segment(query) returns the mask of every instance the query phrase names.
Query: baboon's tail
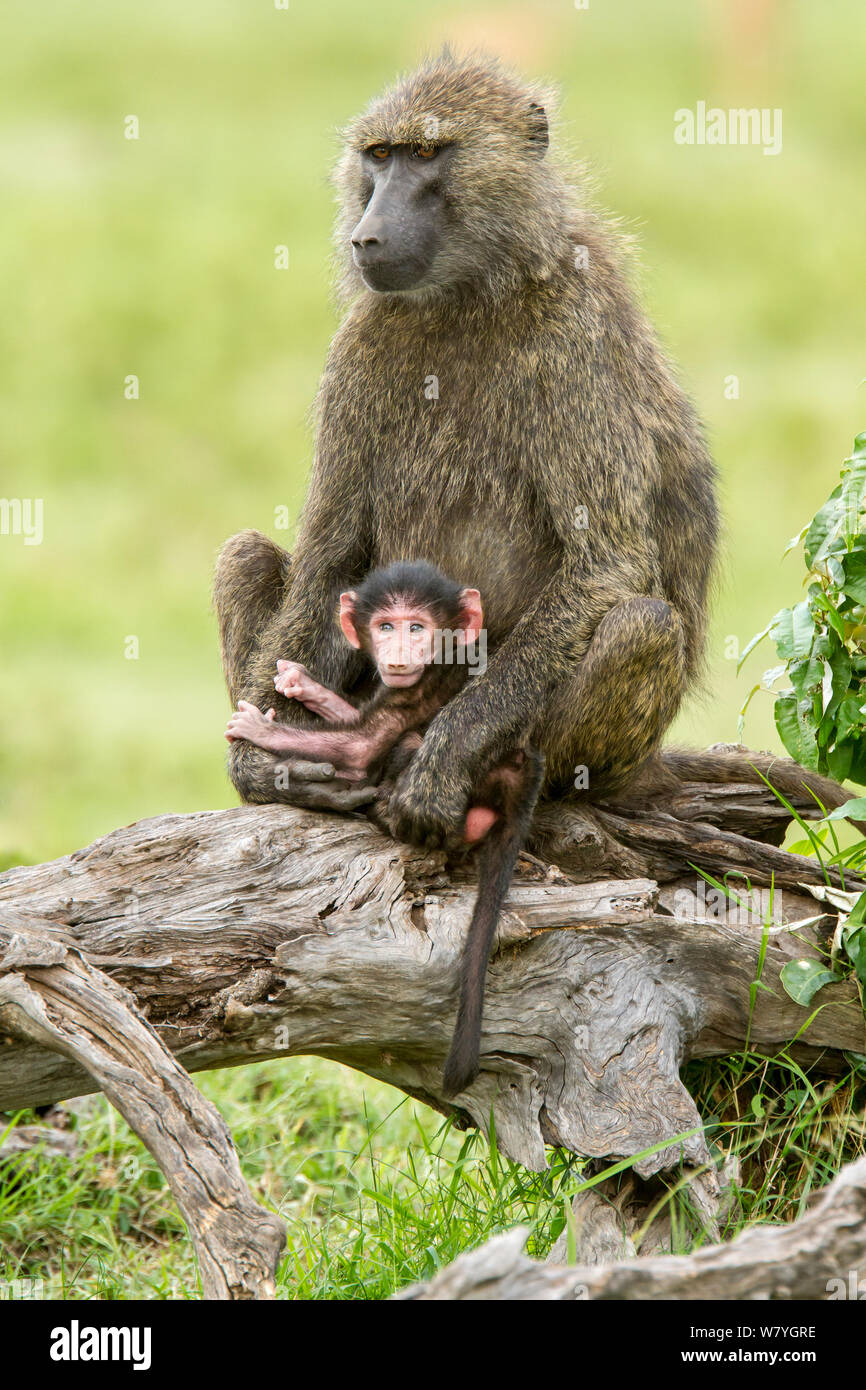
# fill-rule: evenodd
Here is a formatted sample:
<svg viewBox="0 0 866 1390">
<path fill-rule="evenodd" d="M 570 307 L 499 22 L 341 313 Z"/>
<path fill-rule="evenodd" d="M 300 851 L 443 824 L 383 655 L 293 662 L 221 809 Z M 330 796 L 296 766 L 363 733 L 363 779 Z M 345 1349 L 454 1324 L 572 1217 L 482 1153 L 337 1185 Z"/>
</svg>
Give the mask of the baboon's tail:
<svg viewBox="0 0 866 1390">
<path fill-rule="evenodd" d="M 444 1073 L 443 1090 L 446 1097 L 454 1096 L 471 1084 L 478 1072 L 482 1014 L 487 966 L 496 926 L 522 843 L 521 829 L 504 817 L 491 828 L 481 850 L 478 894 L 461 960 L 458 1016 Z"/>
<path fill-rule="evenodd" d="M 518 857 L 527 837 L 543 774 L 543 759 L 535 750 L 526 750 L 519 785 L 512 797 L 510 809 L 494 823 L 480 849 L 478 894 L 461 960 L 458 1016 L 444 1072 L 443 1093 L 451 1098 L 471 1084 L 478 1072 L 481 1029 L 487 965 L 496 927 Z"/>
</svg>

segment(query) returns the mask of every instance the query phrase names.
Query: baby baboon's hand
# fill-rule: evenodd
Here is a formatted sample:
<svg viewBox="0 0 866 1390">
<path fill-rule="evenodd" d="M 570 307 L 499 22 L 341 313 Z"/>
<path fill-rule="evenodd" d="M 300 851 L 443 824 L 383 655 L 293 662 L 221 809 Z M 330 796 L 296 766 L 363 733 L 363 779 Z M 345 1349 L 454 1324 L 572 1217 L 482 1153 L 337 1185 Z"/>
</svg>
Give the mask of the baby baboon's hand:
<svg viewBox="0 0 866 1390">
<path fill-rule="evenodd" d="M 241 739 L 245 739 L 259 747 L 276 751 L 280 745 L 275 724 L 275 712 L 272 707 L 264 715 L 254 704 L 241 700 L 228 722 L 225 734 L 226 739 L 231 742 Z"/>
<path fill-rule="evenodd" d="M 320 687 L 309 674 L 306 668 L 302 664 L 285 660 L 277 660 L 277 667 L 278 674 L 274 679 L 274 686 L 277 692 L 288 698 L 295 699 L 302 702 L 313 697 L 319 691 Z"/>
</svg>

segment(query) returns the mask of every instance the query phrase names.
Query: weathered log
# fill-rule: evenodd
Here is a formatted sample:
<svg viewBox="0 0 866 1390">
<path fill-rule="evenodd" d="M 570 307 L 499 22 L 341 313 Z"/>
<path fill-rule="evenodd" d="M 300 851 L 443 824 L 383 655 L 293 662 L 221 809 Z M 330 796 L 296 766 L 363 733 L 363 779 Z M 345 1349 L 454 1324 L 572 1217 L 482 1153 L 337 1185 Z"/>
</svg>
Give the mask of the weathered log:
<svg viewBox="0 0 866 1390">
<path fill-rule="evenodd" d="M 277 1259 L 284 1242 L 284 1222 L 255 1202 L 244 1182 L 227 1126 L 217 1110 L 205 1099 L 136 1009 L 131 994 L 55 939 L 31 928 L 16 933 L 0 923 L 0 1032 L 59 1054 L 83 1068 L 140 1137 L 161 1168 L 188 1227 L 196 1251 L 205 1299 L 274 1298 Z"/>
<path fill-rule="evenodd" d="M 472 867 L 395 844 L 363 820 L 268 806 L 158 818 L 117 831 L 72 856 L 44 865 L 14 869 L 0 877 L 0 921 L 12 930 L 36 927 L 124 986 L 179 1062 L 189 1071 L 307 1052 L 336 1059 L 389 1082 L 441 1110 L 486 1129 L 492 1109 L 502 1150 L 533 1169 L 545 1166 L 544 1144 L 557 1144 L 589 1157 L 637 1157 L 634 1170 L 646 1176 L 682 1160 L 705 1173 L 709 1201 L 715 1181 L 697 1110 L 678 1076 L 683 1060 L 751 1047 L 771 1054 L 797 1036 L 804 1055 L 816 1059 L 824 1049 L 866 1051 L 863 1016 L 853 984 L 825 987 L 814 1017 L 793 1003 L 778 982 L 784 961 L 819 950 L 818 904 L 788 889 L 776 897 L 760 991 L 753 990 L 763 932 L 760 920 L 704 913 L 698 877 L 577 883 L 621 816 L 559 808 L 546 809 L 537 839 L 561 866 L 549 869 L 528 857 L 511 891 L 489 973 L 480 1076 L 453 1105 L 441 1096 L 441 1071 L 456 1007 L 456 966 L 473 901 Z M 9 1037 L 0 1049 L 0 1109 L 43 1103 L 94 1090 L 98 1083 L 73 1058 Z M 707 863 L 715 836 L 728 853 L 730 832 L 698 822 L 679 872 L 702 837 Z M 814 865 L 775 849 L 785 862 L 784 882 L 806 882 Z M 672 834 L 663 855 L 669 867 L 679 852 Z M 754 885 L 766 881 L 759 845 Z"/>
<path fill-rule="evenodd" d="M 394 1297 L 400 1300 L 440 1301 L 481 1300 L 573 1301 L 578 1300 L 819 1300 L 858 1297 L 866 1267 L 866 1159 L 860 1159 L 846 1168 L 820 1195 L 813 1208 L 789 1226 L 755 1226 L 728 1243 L 703 1248 L 691 1255 L 643 1257 L 621 1261 L 617 1258 L 603 1263 L 559 1266 L 534 1262 L 522 1254 L 528 1228 L 518 1227 L 457 1258 L 428 1283 L 410 1287 Z"/>
</svg>

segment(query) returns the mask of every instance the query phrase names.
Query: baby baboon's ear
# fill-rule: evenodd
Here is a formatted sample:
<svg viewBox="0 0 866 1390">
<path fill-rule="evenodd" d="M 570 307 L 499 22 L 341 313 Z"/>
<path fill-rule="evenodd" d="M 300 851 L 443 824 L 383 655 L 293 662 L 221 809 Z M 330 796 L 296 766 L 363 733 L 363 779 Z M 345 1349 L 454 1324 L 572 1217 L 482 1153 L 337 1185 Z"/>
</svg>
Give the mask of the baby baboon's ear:
<svg viewBox="0 0 866 1390">
<path fill-rule="evenodd" d="M 545 107 L 533 100 L 528 106 L 528 139 L 530 144 L 541 158 L 549 146 L 549 127 Z"/>
<path fill-rule="evenodd" d="M 355 606 L 358 594 L 354 591 L 347 591 L 340 594 L 340 607 L 339 620 L 341 628 L 346 638 L 355 649 L 361 649 L 361 640 L 357 632 L 355 621 Z"/>
<path fill-rule="evenodd" d="M 479 590 L 472 588 L 464 588 L 461 592 L 460 597 L 461 609 L 459 625 L 464 630 L 464 639 L 468 644 L 477 641 L 483 626 L 483 610 Z"/>
</svg>

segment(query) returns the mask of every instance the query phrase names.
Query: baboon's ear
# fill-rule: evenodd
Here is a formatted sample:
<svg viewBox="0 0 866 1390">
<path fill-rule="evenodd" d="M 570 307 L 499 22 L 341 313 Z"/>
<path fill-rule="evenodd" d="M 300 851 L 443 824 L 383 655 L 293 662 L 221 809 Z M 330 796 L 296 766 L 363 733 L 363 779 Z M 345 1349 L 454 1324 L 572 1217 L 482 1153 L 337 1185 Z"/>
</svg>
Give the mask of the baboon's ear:
<svg viewBox="0 0 866 1390">
<path fill-rule="evenodd" d="M 543 157 L 549 145 L 549 128 L 545 108 L 540 104 L 534 101 L 529 103 L 528 114 L 528 141 L 539 157 Z"/>
<path fill-rule="evenodd" d="M 464 633 L 465 640 L 468 644 L 477 641 L 484 622 L 480 591 L 472 588 L 465 588 L 461 591 L 460 598 L 461 608 L 459 624 Z"/>
<path fill-rule="evenodd" d="M 358 594 L 354 591 L 347 591 L 340 594 L 340 609 L 339 620 L 341 628 L 346 638 L 354 648 L 360 649 L 362 644 L 355 625 L 355 605 Z"/>
</svg>

